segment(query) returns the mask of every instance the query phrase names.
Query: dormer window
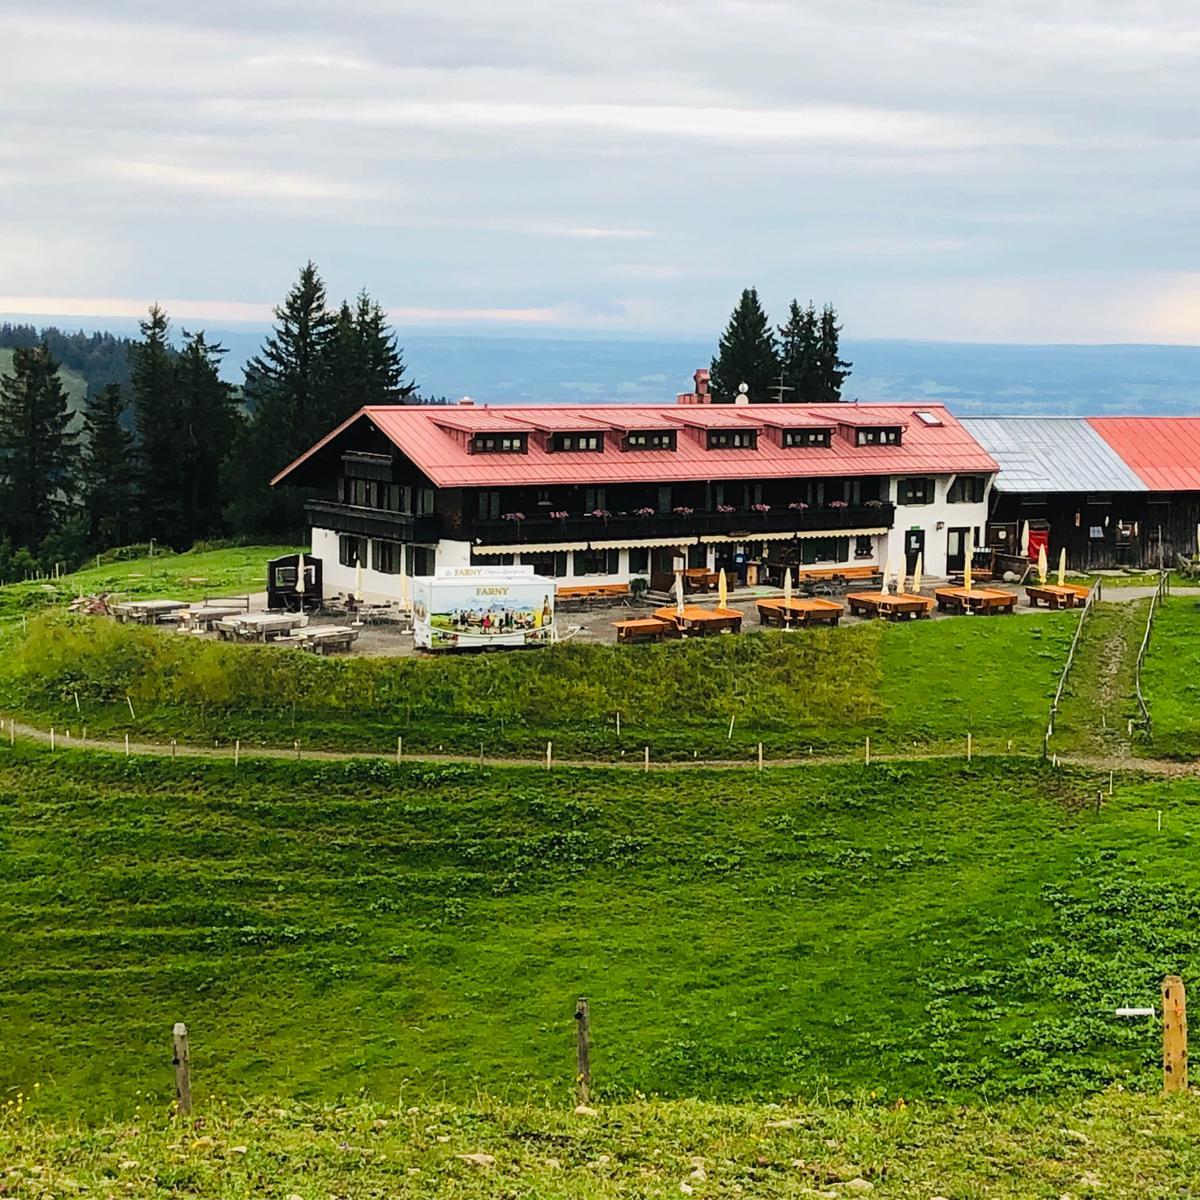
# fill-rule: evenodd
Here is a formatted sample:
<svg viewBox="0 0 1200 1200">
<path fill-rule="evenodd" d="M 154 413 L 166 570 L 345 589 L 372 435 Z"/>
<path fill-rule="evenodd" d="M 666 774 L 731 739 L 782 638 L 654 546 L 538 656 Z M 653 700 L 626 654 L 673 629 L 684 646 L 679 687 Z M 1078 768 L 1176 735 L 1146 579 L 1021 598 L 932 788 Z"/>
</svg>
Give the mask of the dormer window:
<svg viewBox="0 0 1200 1200">
<path fill-rule="evenodd" d="M 602 433 L 564 433 L 552 433 L 550 447 L 551 451 L 566 452 L 602 452 L 604 448 L 604 438 Z"/>
<path fill-rule="evenodd" d="M 757 431 L 752 429 L 741 430 L 720 428 L 708 430 L 706 443 L 708 450 L 719 449 L 731 449 L 735 448 L 748 449 L 756 449 L 757 437 Z"/>
<path fill-rule="evenodd" d="M 883 445 L 901 445 L 901 428 L 897 426 L 889 427 L 863 427 L 855 430 L 855 445 L 860 446 Z"/>
<path fill-rule="evenodd" d="M 527 447 L 526 435 L 522 433 L 511 434 L 489 433 L 478 433 L 473 436 L 470 443 L 470 449 L 472 453 L 511 453 L 522 454 L 526 453 Z"/>
<path fill-rule="evenodd" d="M 624 448 L 629 451 L 642 450 L 665 450 L 672 451 L 676 449 L 676 431 L 660 430 L 662 431 L 637 431 L 626 434 L 624 441 Z"/>
<path fill-rule="evenodd" d="M 828 448 L 831 444 L 831 430 L 827 429 L 804 428 L 786 429 L 782 430 L 782 444 L 784 448 L 807 447 L 819 447 Z"/>
</svg>

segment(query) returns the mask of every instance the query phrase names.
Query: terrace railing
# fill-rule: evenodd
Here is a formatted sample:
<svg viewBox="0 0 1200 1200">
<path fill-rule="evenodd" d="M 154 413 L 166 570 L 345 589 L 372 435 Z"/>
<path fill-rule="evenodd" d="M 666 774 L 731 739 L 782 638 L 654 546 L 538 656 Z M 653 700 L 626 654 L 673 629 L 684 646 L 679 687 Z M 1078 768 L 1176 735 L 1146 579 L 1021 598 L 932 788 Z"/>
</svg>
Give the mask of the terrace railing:
<svg viewBox="0 0 1200 1200">
<path fill-rule="evenodd" d="M 638 538 L 678 538 L 682 544 L 706 535 L 742 536 L 750 542 L 759 534 L 788 532 L 805 533 L 827 532 L 834 536 L 841 531 L 863 528 L 891 528 L 894 523 L 894 506 L 888 502 L 841 507 L 816 507 L 800 509 L 781 507 L 765 512 L 742 510 L 728 513 L 707 511 L 657 513 L 653 514 L 611 513 L 606 516 L 583 515 L 554 518 L 538 513 L 475 521 L 472 535 L 482 544 L 542 544 L 566 541 L 591 543 Z"/>
</svg>

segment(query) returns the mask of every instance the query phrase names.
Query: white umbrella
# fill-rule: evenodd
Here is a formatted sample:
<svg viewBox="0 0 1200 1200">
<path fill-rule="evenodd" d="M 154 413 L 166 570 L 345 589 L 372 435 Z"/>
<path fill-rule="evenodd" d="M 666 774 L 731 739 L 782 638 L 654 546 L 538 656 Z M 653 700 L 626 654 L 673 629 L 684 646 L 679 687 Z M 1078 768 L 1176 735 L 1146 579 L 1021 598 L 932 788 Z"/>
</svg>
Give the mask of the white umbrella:
<svg viewBox="0 0 1200 1200">
<path fill-rule="evenodd" d="M 912 594 L 920 595 L 922 578 L 923 554 L 919 553 L 915 564 L 911 582 L 911 590 Z"/>
<path fill-rule="evenodd" d="M 1046 549 L 1044 542 L 1039 548 L 1037 563 L 1037 567 L 1039 578 L 1039 583 L 1044 586 L 1047 580 L 1048 568 Z"/>
<path fill-rule="evenodd" d="M 1065 580 L 1067 559 L 1067 554 L 1065 546 L 1061 549 L 1058 570 L 1058 586 L 1062 588 L 1065 584 Z"/>
<path fill-rule="evenodd" d="M 361 561 L 356 564 L 356 583 L 355 590 L 356 598 L 360 604 L 363 602 L 363 567 Z"/>
<path fill-rule="evenodd" d="M 897 575 L 896 584 L 896 594 L 901 595 L 905 594 L 906 573 L 907 565 L 906 559 L 902 559 L 901 567 Z"/>
<path fill-rule="evenodd" d="M 684 592 L 682 574 L 682 570 L 676 573 L 675 593 L 676 591 L 676 615 L 683 616 L 685 607 L 684 602 Z"/>
<path fill-rule="evenodd" d="M 889 553 L 884 565 L 881 592 L 884 595 L 890 595 L 890 582 L 892 571 L 891 557 Z"/>
<path fill-rule="evenodd" d="M 306 588 L 305 575 L 306 571 L 305 558 L 302 552 L 298 557 L 297 576 L 295 589 L 298 595 L 303 598 Z"/>
<path fill-rule="evenodd" d="M 785 569 L 783 584 L 784 599 L 785 607 L 790 610 L 793 592 L 792 575 L 790 567 Z"/>
<path fill-rule="evenodd" d="M 1025 521 L 1022 527 L 1020 549 L 1022 558 L 1028 559 L 1029 555 L 1030 535 L 1030 526 L 1028 521 Z"/>
</svg>

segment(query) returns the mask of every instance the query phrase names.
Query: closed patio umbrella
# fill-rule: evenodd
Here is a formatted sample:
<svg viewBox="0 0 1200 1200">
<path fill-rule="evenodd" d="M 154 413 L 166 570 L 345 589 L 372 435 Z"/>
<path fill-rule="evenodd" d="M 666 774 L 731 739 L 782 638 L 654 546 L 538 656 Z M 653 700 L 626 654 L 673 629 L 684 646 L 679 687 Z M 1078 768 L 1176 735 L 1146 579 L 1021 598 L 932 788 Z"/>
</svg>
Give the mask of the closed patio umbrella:
<svg viewBox="0 0 1200 1200">
<path fill-rule="evenodd" d="M 1039 547 L 1037 567 L 1039 578 L 1039 583 L 1044 586 L 1047 579 L 1048 567 L 1045 543 Z"/>
<path fill-rule="evenodd" d="M 1020 549 L 1022 558 L 1028 559 L 1029 555 L 1030 535 L 1030 526 L 1028 521 L 1025 521 L 1022 527 Z"/>
<path fill-rule="evenodd" d="M 793 594 L 792 575 L 789 566 L 785 571 L 783 586 L 785 607 L 790 608 Z"/>
<path fill-rule="evenodd" d="M 973 530 L 969 530 L 967 537 L 966 550 L 964 558 L 964 588 L 968 593 L 972 588 L 972 572 L 974 549 L 974 541 Z"/>
<path fill-rule="evenodd" d="M 923 554 L 919 553 L 915 563 L 911 583 L 911 593 L 919 595 L 920 593 L 922 578 Z"/>
<path fill-rule="evenodd" d="M 889 553 L 884 565 L 881 590 L 881 594 L 886 595 L 890 595 L 890 583 L 892 571 L 892 565 Z"/>
<path fill-rule="evenodd" d="M 303 605 L 303 598 L 306 588 L 305 574 L 306 572 L 305 557 L 302 552 L 298 557 L 297 576 L 295 589 L 297 593 L 301 598 L 301 605 Z"/>
<path fill-rule="evenodd" d="M 1065 584 L 1065 580 L 1067 560 L 1067 553 L 1064 545 L 1060 553 L 1058 569 L 1058 586 L 1062 588 Z"/>
<path fill-rule="evenodd" d="M 676 614 L 682 617 L 684 613 L 684 589 L 682 575 L 682 570 L 676 573 L 675 593 L 676 591 Z"/>
<path fill-rule="evenodd" d="M 722 609 L 727 608 L 727 582 L 725 569 L 722 567 L 719 572 L 718 581 L 718 607 Z"/>
</svg>

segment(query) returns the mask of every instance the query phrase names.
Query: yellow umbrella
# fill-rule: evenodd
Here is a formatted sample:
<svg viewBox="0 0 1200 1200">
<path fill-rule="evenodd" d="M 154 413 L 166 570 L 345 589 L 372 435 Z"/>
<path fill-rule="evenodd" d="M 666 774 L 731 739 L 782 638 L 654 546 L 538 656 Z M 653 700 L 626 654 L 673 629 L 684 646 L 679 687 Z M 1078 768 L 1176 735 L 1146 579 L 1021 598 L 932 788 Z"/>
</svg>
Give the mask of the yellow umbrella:
<svg viewBox="0 0 1200 1200">
<path fill-rule="evenodd" d="M 719 573 L 718 584 L 718 607 L 724 610 L 727 606 L 727 582 L 725 569 L 721 568 Z"/>
<path fill-rule="evenodd" d="M 683 616 L 685 607 L 684 602 L 684 592 L 682 575 L 682 571 L 677 572 L 675 588 L 676 596 L 676 615 Z"/>
<path fill-rule="evenodd" d="M 905 595 L 906 571 L 907 564 L 906 559 L 902 559 L 901 568 L 897 575 L 896 584 L 896 595 Z"/>
<path fill-rule="evenodd" d="M 1046 582 L 1048 571 L 1047 555 L 1044 542 L 1039 548 L 1037 564 L 1037 568 L 1039 577 L 1039 583 L 1044 586 Z"/>
<path fill-rule="evenodd" d="M 886 595 L 890 595 L 890 582 L 892 570 L 891 559 L 889 554 L 884 564 L 881 594 Z"/>
<path fill-rule="evenodd" d="M 969 593 L 972 588 L 972 572 L 974 549 L 974 543 L 973 530 L 968 530 L 964 560 L 964 589 Z"/>
<path fill-rule="evenodd" d="M 1058 572 L 1058 586 L 1062 588 L 1065 584 L 1065 580 L 1067 557 L 1067 553 L 1064 545 L 1060 553 Z"/>
<path fill-rule="evenodd" d="M 911 582 L 911 593 L 919 596 L 920 593 L 922 578 L 923 554 L 919 553 L 915 564 Z"/>
<path fill-rule="evenodd" d="M 783 587 L 785 607 L 790 608 L 792 597 L 792 576 L 790 567 L 786 568 L 783 583 Z"/>
</svg>

